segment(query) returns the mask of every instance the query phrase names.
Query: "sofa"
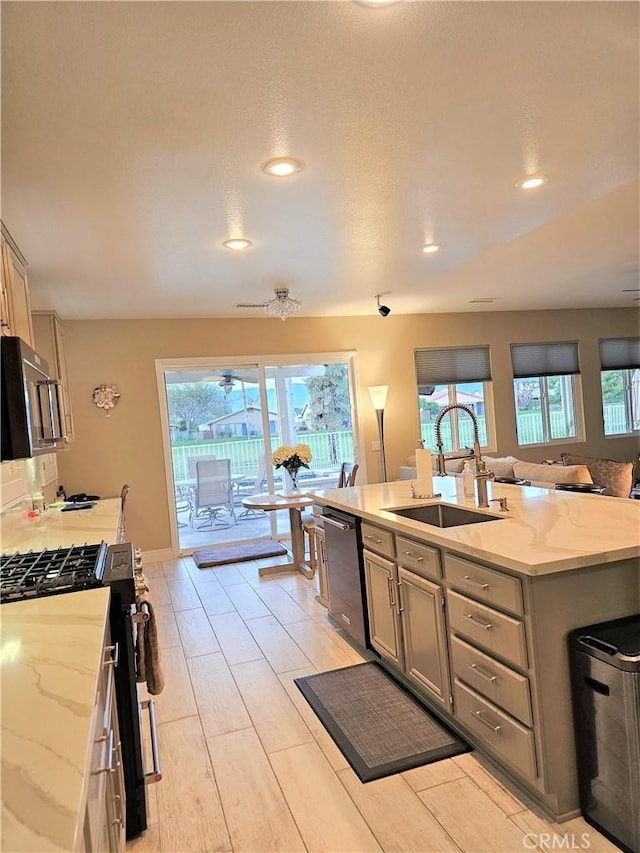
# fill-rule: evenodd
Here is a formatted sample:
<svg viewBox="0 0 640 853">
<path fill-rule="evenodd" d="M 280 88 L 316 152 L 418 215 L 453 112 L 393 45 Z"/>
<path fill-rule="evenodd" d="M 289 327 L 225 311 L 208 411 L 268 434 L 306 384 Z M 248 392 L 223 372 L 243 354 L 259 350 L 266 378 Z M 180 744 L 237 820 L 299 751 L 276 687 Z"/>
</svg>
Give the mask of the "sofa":
<svg viewBox="0 0 640 853">
<path fill-rule="evenodd" d="M 545 488 L 568 487 L 583 485 L 594 485 L 603 489 L 602 494 L 617 497 L 629 497 L 633 486 L 634 462 L 625 462 L 567 453 L 562 453 L 560 462 L 533 463 L 524 461 L 512 456 L 500 457 L 483 456 L 487 470 L 494 474 L 495 479 L 508 482 L 517 480 L 521 486 L 525 484 Z M 470 451 L 467 457 L 456 458 L 445 458 L 445 469 L 448 474 L 459 476 L 467 459 L 474 456 Z M 416 478 L 415 454 L 407 459 L 407 465 L 399 468 L 399 479 L 412 479 Z M 434 473 L 437 473 L 437 456 L 433 454 Z"/>
</svg>

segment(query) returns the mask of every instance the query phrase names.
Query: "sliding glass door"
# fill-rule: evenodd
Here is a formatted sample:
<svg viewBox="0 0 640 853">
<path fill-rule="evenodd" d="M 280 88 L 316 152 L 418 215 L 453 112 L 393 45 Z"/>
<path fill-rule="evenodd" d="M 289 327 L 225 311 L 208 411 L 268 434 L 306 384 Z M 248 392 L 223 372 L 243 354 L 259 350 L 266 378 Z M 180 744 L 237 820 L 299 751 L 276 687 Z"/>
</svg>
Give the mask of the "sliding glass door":
<svg viewBox="0 0 640 853">
<path fill-rule="evenodd" d="M 354 355 L 349 353 L 316 358 L 258 359 L 254 361 L 184 360 L 157 363 L 163 423 L 174 549 L 185 554 L 197 547 L 268 537 L 287 538 L 289 534 L 288 512 L 267 513 L 243 508 L 242 498 L 257 493 L 275 493 L 291 490 L 287 472 L 272 465 L 272 452 L 281 445 L 307 444 L 313 456 L 308 470 L 301 470 L 300 488 L 316 489 L 336 486 L 342 461 L 356 461 L 356 424 L 353 387 Z"/>
</svg>

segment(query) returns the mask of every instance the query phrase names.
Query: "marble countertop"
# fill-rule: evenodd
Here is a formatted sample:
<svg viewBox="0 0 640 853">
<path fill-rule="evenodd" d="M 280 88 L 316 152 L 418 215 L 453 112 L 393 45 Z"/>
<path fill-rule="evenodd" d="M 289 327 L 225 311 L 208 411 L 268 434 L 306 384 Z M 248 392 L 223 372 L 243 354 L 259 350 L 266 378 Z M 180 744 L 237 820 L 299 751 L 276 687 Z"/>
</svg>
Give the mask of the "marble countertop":
<svg viewBox="0 0 640 853">
<path fill-rule="evenodd" d="M 2 851 L 69 851 L 82 848 L 82 840 L 76 833 L 82 833 L 86 775 L 89 769 L 94 708 L 99 675 L 103 664 L 103 643 L 109 604 L 109 589 L 101 588 L 11 603 L 2 605 L 1 703 L 2 765 Z"/>
<path fill-rule="evenodd" d="M 20 509 L 9 510 L 0 516 L 0 542 L 2 551 L 6 553 L 21 551 L 48 549 L 85 544 L 94 544 L 103 541 L 114 545 L 117 541 L 121 504 L 120 497 L 98 500 L 93 508 L 62 513 L 61 508 L 49 508 L 37 518 L 29 518 L 26 512 Z"/>
<path fill-rule="evenodd" d="M 530 576 L 548 574 L 640 557 L 640 501 L 488 482 L 489 498 L 507 497 L 509 512 L 499 513 L 497 504 L 492 504 L 490 510 L 477 510 L 502 518 L 496 522 L 472 524 L 444 529 L 394 515 L 386 509 L 413 506 L 434 502 L 411 499 L 409 480 L 312 492 L 318 502 L 341 509 L 400 533 Z M 434 492 L 441 492 L 441 502 L 476 510 L 475 499 L 465 499 L 456 493 L 457 477 L 434 477 Z"/>
</svg>

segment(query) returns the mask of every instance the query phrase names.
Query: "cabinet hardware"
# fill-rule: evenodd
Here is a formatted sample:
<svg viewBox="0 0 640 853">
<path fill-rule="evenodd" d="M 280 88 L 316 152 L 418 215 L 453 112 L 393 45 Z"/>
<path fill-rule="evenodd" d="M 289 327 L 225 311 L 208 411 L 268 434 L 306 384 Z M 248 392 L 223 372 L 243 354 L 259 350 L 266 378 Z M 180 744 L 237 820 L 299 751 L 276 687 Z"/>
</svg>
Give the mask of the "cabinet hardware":
<svg viewBox="0 0 640 853">
<path fill-rule="evenodd" d="M 113 763 L 114 751 L 114 733 L 113 729 L 109 729 L 108 740 L 107 755 L 108 757 L 106 766 L 99 767 L 92 771 L 91 770 L 91 775 L 98 775 L 102 773 L 111 773 L 114 769 Z"/>
<path fill-rule="evenodd" d="M 415 552 L 409 551 L 404 551 L 403 553 L 407 556 L 414 558 L 418 562 L 422 562 L 424 561 L 424 557 Z"/>
<path fill-rule="evenodd" d="M 468 663 L 467 666 L 475 671 L 479 675 L 483 678 L 492 683 L 496 682 L 498 679 L 498 677 L 489 673 L 484 671 L 480 665 L 476 663 Z"/>
<path fill-rule="evenodd" d="M 111 655 L 109 658 L 103 661 L 103 666 L 110 666 L 117 667 L 119 662 L 119 644 L 115 642 L 115 644 L 105 647 L 105 652 Z"/>
<path fill-rule="evenodd" d="M 493 627 L 492 623 L 483 622 L 480 617 L 474 614 L 465 614 L 465 617 L 472 621 L 477 625 L 481 627 L 485 630 L 491 630 Z"/>
<path fill-rule="evenodd" d="M 389 603 L 391 607 L 396 606 L 396 602 L 393 593 L 393 586 L 394 582 L 392 576 L 387 578 L 388 587 Z"/>
<path fill-rule="evenodd" d="M 382 539 L 377 538 L 371 535 L 365 535 L 364 539 L 369 540 L 374 542 L 374 543 L 379 545 L 382 544 Z"/>
<path fill-rule="evenodd" d="M 481 582 L 468 575 L 464 575 L 463 578 L 467 583 L 469 585 L 480 588 L 484 591 L 488 590 L 490 586 L 489 584 Z"/>
<path fill-rule="evenodd" d="M 476 710 L 472 712 L 476 718 L 495 733 L 498 734 L 501 732 L 502 727 L 499 725 L 496 726 L 483 717 L 483 710 Z"/>
</svg>

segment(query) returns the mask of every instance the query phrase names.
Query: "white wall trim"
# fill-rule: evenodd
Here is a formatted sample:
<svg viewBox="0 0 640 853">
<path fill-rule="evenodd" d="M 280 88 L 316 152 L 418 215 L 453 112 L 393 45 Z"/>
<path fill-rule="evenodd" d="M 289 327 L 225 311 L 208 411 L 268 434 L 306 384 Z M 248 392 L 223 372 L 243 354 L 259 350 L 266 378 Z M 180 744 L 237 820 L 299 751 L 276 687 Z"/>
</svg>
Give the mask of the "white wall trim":
<svg viewBox="0 0 640 853">
<path fill-rule="evenodd" d="M 160 549 L 145 551 L 143 553 L 143 566 L 145 562 L 150 563 L 166 561 L 176 559 L 176 555 L 171 548 L 166 548 L 164 549 Z"/>
</svg>

